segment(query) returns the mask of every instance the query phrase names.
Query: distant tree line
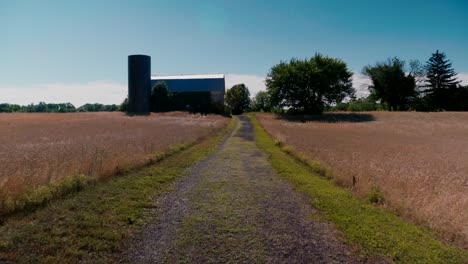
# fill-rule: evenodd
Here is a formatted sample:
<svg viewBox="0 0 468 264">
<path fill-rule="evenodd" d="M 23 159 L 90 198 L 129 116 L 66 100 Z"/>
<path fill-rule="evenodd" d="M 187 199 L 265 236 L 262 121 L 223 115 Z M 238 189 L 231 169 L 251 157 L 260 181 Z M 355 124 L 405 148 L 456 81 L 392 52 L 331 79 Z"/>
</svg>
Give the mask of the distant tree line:
<svg viewBox="0 0 468 264">
<path fill-rule="evenodd" d="M 119 106 L 115 104 L 107 105 L 96 103 L 92 104 L 86 104 L 77 108 L 77 112 L 109 112 L 120 111 Z"/>
<path fill-rule="evenodd" d="M 371 65 L 365 66 L 362 70 L 362 74 L 368 78 L 370 82 L 368 86 L 369 95 L 364 98 L 357 98 L 352 83 L 353 74 L 347 67 L 346 63 L 339 59 L 333 58 L 317 53 L 313 57 L 302 60 L 294 58 L 288 61 L 283 61 L 271 68 L 265 81 L 267 90 L 259 92 L 252 98 L 246 84 L 237 84 L 226 91 L 225 98 L 225 112 L 232 114 L 240 114 L 247 111 L 257 111 L 296 114 L 320 114 L 324 111 L 462 111 L 468 111 L 468 86 L 461 86 L 457 78 L 457 74 L 444 53 L 437 50 L 425 64 L 415 60 L 408 63 L 396 57 Z M 165 82 L 159 82 L 152 88 L 151 99 L 151 111 L 156 112 L 179 110 L 185 110 L 191 112 L 213 112 L 209 92 L 203 93 L 171 93 Z M 127 98 L 118 109 L 126 111 Z"/>
<path fill-rule="evenodd" d="M 100 112 L 105 111 L 109 112 L 116 111 L 120 111 L 119 106 L 114 104 L 110 105 L 98 104 L 99 103 L 91 104 L 86 104 L 77 108 L 73 104 L 69 103 L 49 103 L 41 102 L 37 104 L 31 104 L 24 106 L 16 104 L 12 104 L 4 103 L 0 104 L 0 112 L 7 113 L 19 112 L 40 113 L 55 113 L 78 112 Z"/>
<path fill-rule="evenodd" d="M 425 64 L 415 61 L 406 62 L 396 57 L 363 68 L 362 74 L 370 79 L 369 96 L 357 99 L 355 91 L 352 86 L 352 74 L 343 61 L 318 54 L 311 58 L 303 60 L 293 59 L 289 61 L 280 63 L 272 67 L 266 78 L 266 90 L 256 94 L 248 107 L 244 111 L 284 112 L 293 113 L 319 114 L 325 111 L 374 111 L 378 110 L 399 111 L 468 111 L 468 86 L 461 86 L 451 62 L 447 59 L 445 54 L 437 50 Z"/>
</svg>

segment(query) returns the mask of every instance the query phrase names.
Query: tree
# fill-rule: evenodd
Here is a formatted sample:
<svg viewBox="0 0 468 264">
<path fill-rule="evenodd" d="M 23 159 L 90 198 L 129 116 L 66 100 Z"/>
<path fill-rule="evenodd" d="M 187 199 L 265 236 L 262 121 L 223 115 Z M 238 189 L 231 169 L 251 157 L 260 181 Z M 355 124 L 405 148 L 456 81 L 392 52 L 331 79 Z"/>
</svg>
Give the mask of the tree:
<svg viewBox="0 0 468 264">
<path fill-rule="evenodd" d="M 157 112 L 171 111 L 171 101 L 172 93 L 170 92 L 166 83 L 162 81 L 158 81 L 154 86 L 151 93 L 151 110 Z"/>
<path fill-rule="evenodd" d="M 417 92 L 420 93 L 420 88 L 422 88 L 425 86 L 426 78 L 426 74 L 424 65 L 418 60 L 410 60 L 409 67 L 409 74 L 415 78 Z"/>
<path fill-rule="evenodd" d="M 364 111 L 375 111 L 379 109 L 380 105 L 377 103 L 373 97 L 373 95 L 369 95 L 369 96 L 365 98 L 361 98 L 350 101 L 346 110 L 349 111 L 357 112 Z"/>
<path fill-rule="evenodd" d="M 247 87 L 243 83 L 241 84 L 237 84 L 227 91 L 226 94 L 225 100 L 228 108 L 232 114 L 241 114 L 249 109 L 250 105 L 250 93 Z"/>
<path fill-rule="evenodd" d="M 271 109 L 270 97 L 267 91 L 259 91 L 255 96 L 252 103 L 252 110 L 254 111 L 258 111 L 269 112 Z"/>
<path fill-rule="evenodd" d="M 70 112 L 76 112 L 76 109 L 74 105 L 69 102 L 68 103 L 64 103 L 60 104 L 57 105 L 57 109 L 56 112 L 63 112 L 61 113 Z"/>
<path fill-rule="evenodd" d="M 272 107 L 286 108 L 310 114 L 322 113 L 325 107 L 341 102 L 344 98 L 353 96 L 355 91 L 352 87 L 352 74 L 347 68 L 346 63 L 338 59 L 327 57 L 317 53 L 314 57 L 304 60 L 292 59 L 288 62 L 282 62 L 272 67 L 267 77 L 266 82 L 267 90 L 271 99 Z"/>
<path fill-rule="evenodd" d="M 47 112 L 48 110 L 47 104 L 44 102 L 39 102 L 39 104 L 35 106 L 35 110 L 32 111 L 36 112 Z"/>
<path fill-rule="evenodd" d="M 127 112 L 128 106 L 128 95 L 120 105 L 118 108 L 118 110 L 123 112 Z"/>
<path fill-rule="evenodd" d="M 364 67 L 362 73 L 371 79 L 372 83 L 368 88 L 372 95 L 377 99 L 386 104 L 389 111 L 404 110 L 408 109 L 409 103 L 417 96 L 416 87 L 416 80 L 412 72 L 405 74 L 405 62 L 395 57 L 396 58 L 390 59 L 386 62 L 380 62 L 373 66 L 368 66 Z"/>
<path fill-rule="evenodd" d="M 445 53 L 441 52 L 437 50 L 425 64 L 426 76 L 427 80 L 425 93 L 428 97 L 430 103 L 435 110 L 445 109 L 450 106 L 447 97 L 451 94 L 448 89 L 452 90 L 457 87 L 460 82 L 456 79 L 457 74 L 452 67 L 452 63 L 446 57 Z"/>
<path fill-rule="evenodd" d="M 442 97 L 444 100 L 445 105 L 444 106 L 444 110 L 451 111 L 468 111 L 468 86 L 456 86 L 458 87 L 453 87 L 446 89 L 446 95 Z"/>
<path fill-rule="evenodd" d="M 91 104 L 92 103 L 88 103 L 81 106 L 77 109 L 80 112 L 97 112 L 106 111 L 105 106 L 105 105 L 97 103 Z"/>
<path fill-rule="evenodd" d="M 1 105 L 0 103 L 0 113 L 3 112 L 19 112 L 21 111 L 23 107 L 19 105 L 15 104 L 2 103 Z"/>
</svg>

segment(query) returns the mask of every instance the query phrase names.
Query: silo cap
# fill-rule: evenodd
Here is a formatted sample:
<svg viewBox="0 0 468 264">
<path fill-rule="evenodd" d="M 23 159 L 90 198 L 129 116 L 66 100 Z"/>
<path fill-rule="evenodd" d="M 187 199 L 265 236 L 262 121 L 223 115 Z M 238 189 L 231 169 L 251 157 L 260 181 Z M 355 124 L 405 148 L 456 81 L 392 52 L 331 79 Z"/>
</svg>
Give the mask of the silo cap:
<svg viewBox="0 0 468 264">
<path fill-rule="evenodd" d="M 150 56 L 149 55 L 139 54 L 133 54 L 135 55 L 130 55 L 127 57 L 146 57 L 150 58 Z"/>
</svg>

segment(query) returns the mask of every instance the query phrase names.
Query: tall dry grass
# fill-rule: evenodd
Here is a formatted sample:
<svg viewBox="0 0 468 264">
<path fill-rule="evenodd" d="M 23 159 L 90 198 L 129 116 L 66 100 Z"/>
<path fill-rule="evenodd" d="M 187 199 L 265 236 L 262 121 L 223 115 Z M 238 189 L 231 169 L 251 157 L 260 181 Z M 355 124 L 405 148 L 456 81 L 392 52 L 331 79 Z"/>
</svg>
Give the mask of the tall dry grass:
<svg viewBox="0 0 468 264">
<path fill-rule="evenodd" d="M 302 119 L 290 120 L 267 114 L 257 114 L 258 118 L 263 127 L 278 140 L 293 148 L 299 153 L 332 169 L 336 181 L 352 188 L 358 196 L 365 197 L 376 185 L 383 194 L 386 204 L 404 216 L 420 224 L 426 225 L 438 231 L 449 241 L 466 249 L 468 248 L 468 113 L 460 113 L 370 112 L 359 115 L 343 113 L 336 114 L 328 113 L 322 118 L 303 117 Z"/>
<path fill-rule="evenodd" d="M 13 200 L 27 190 L 46 184 L 60 181 L 67 177 L 77 175 L 85 175 L 99 178 L 108 176 L 130 165 L 137 165 L 143 163 L 150 154 L 166 151 L 175 146 L 193 141 L 225 126 L 228 122 L 227 118 L 213 115 L 204 116 L 179 113 L 153 114 L 149 116 L 135 117 L 129 117 L 121 113 L 79 113 L 59 114 L 17 113 L 13 114 L 0 114 L 0 200 Z"/>
</svg>

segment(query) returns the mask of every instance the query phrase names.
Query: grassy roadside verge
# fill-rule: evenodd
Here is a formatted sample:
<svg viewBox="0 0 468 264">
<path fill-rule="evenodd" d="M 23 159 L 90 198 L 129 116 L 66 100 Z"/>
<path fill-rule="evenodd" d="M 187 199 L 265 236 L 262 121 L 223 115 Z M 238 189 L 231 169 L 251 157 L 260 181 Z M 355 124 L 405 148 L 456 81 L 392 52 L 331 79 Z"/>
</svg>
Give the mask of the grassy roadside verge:
<svg viewBox="0 0 468 264">
<path fill-rule="evenodd" d="M 204 140 L 203 137 L 192 142 L 177 145 L 163 152 L 158 152 L 153 154 L 145 160 L 142 164 L 134 165 L 129 164 L 113 174 L 113 175 L 101 178 L 95 176 L 81 175 L 77 175 L 66 177 L 60 181 L 43 185 L 29 190 L 15 198 L 8 197 L 0 195 L 0 223 L 11 215 L 19 213 L 20 214 L 25 214 L 33 212 L 33 211 L 46 205 L 52 200 L 66 197 L 77 193 L 84 189 L 87 186 L 106 181 L 113 178 L 113 176 L 117 176 L 152 165 L 169 156 L 173 155 L 190 147 Z"/>
<path fill-rule="evenodd" d="M 344 233 L 348 243 L 358 246 L 363 254 L 367 256 L 382 256 L 387 257 L 398 263 L 468 263 L 468 253 L 464 251 L 442 244 L 430 231 L 408 223 L 390 212 L 359 200 L 346 190 L 336 186 L 331 182 L 319 176 L 313 171 L 317 168 L 312 168 L 294 157 L 288 154 L 275 144 L 274 140 L 266 133 L 254 116 L 249 115 L 255 127 L 255 136 L 257 143 L 269 156 L 273 166 L 277 173 L 292 182 L 297 190 L 306 194 L 313 198 L 313 206 L 325 213 L 326 220 L 331 221 L 340 230 Z"/>
<path fill-rule="evenodd" d="M 155 196 L 160 195 L 167 190 L 171 181 L 184 174 L 187 168 L 199 161 L 207 158 L 217 147 L 224 137 L 234 127 L 234 118 L 227 128 L 217 134 L 207 138 L 189 148 L 180 148 L 178 152 L 164 158 L 160 157 L 155 165 L 128 172 L 107 182 L 97 183 L 86 188 L 75 195 L 61 199 L 53 200 L 45 207 L 27 215 L 14 215 L 8 218 L 0 226 L 0 261 L 10 261 L 22 263 L 113 263 L 118 262 L 121 246 L 145 221 L 144 212 L 154 206 L 152 201 Z"/>
</svg>

